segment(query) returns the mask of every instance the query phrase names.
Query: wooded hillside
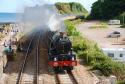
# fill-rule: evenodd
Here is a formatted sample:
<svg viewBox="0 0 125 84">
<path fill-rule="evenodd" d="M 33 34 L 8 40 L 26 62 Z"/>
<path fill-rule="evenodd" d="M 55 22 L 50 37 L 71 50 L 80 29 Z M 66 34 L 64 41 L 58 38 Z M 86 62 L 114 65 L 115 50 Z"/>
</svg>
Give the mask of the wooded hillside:
<svg viewBox="0 0 125 84">
<path fill-rule="evenodd" d="M 116 17 L 120 15 L 124 12 L 125 12 L 125 0 L 100 0 L 96 1 L 94 4 L 93 2 L 91 13 L 89 17 L 91 19 L 111 19 Z"/>
</svg>

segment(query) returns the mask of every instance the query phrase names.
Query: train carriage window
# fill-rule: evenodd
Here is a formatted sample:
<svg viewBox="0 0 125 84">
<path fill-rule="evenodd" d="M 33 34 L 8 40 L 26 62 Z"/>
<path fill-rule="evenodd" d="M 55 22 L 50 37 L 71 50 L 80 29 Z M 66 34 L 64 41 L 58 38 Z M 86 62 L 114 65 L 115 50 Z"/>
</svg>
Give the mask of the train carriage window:
<svg viewBox="0 0 125 84">
<path fill-rule="evenodd" d="M 120 54 L 120 57 L 123 57 L 123 54 Z"/>
<path fill-rule="evenodd" d="M 114 57 L 114 53 L 108 53 L 108 56 L 113 58 Z"/>
</svg>

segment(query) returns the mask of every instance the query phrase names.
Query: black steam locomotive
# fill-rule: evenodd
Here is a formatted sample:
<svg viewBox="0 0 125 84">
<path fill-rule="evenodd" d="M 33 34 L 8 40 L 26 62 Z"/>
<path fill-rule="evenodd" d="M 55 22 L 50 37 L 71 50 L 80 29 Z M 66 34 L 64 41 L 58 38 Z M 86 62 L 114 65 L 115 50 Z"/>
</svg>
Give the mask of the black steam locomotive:
<svg viewBox="0 0 125 84">
<path fill-rule="evenodd" d="M 55 71 L 60 70 L 73 70 L 73 67 L 77 65 L 76 56 L 77 55 L 73 54 L 71 41 L 69 39 L 66 35 L 65 37 L 63 32 L 59 32 L 61 33 L 59 34 L 54 35 L 50 44 L 49 53 L 49 65 L 55 69 L 53 70 L 57 70 Z"/>
</svg>

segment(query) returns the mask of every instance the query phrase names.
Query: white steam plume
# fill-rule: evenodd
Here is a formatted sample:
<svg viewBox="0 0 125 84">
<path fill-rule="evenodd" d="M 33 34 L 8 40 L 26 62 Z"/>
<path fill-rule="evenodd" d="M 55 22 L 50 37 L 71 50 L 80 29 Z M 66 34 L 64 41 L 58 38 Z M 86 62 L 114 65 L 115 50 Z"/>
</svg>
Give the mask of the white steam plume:
<svg viewBox="0 0 125 84">
<path fill-rule="evenodd" d="M 65 31 L 65 27 L 64 23 L 61 19 L 60 13 L 59 15 L 58 13 L 55 6 L 53 5 L 44 4 L 38 3 L 40 4 L 36 3 L 39 4 L 34 6 L 30 7 L 32 6 L 28 7 L 25 7 L 23 14 L 22 15 L 21 22 L 22 26 L 23 24 L 22 31 L 26 33 L 32 32 L 31 31 L 36 29 L 39 28 L 43 28 L 43 29 L 48 27 L 51 31 Z M 34 1 L 36 0 L 32 0 Z"/>
</svg>

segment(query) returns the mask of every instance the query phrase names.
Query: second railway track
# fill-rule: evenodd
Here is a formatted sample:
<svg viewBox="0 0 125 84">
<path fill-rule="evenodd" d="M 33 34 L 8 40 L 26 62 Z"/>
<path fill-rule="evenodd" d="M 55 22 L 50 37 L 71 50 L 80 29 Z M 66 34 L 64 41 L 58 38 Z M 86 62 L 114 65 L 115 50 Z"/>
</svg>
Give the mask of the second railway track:
<svg viewBox="0 0 125 84">
<path fill-rule="evenodd" d="M 25 57 L 20 70 L 19 73 L 16 83 L 17 84 L 38 84 L 38 80 L 39 76 L 38 78 L 39 74 L 39 48 L 40 40 L 41 32 L 38 32 L 34 33 L 34 34 L 31 39 L 27 49 Z"/>
</svg>

